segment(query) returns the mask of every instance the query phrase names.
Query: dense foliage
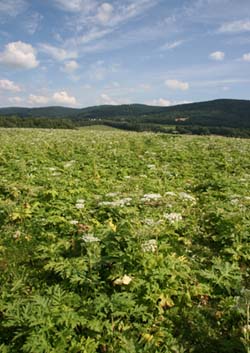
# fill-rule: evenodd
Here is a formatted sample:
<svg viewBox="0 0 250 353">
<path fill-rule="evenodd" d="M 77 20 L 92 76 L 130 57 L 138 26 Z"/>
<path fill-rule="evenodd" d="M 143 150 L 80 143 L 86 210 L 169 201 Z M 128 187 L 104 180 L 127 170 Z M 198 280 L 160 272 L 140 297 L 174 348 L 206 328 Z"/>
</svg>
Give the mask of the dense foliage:
<svg viewBox="0 0 250 353">
<path fill-rule="evenodd" d="M 4 353 L 167 353 L 250 353 L 250 324 L 249 320 L 250 292 L 249 270 L 250 188 L 250 140 L 216 137 L 202 137 L 111 131 L 83 130 L 43 130 L 0 129 L 0 225 L 1 229 L 0 248 L 0 351 Z"/>
</svg>

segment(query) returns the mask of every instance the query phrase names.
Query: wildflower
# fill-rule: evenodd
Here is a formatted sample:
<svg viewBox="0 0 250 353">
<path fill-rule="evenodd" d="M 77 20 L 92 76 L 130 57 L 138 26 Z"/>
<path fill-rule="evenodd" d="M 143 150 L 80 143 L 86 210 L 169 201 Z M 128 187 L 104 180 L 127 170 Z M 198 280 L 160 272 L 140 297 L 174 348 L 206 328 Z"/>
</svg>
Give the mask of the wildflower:
<svg viewBox="0 0 250 353">
<path fill-rule="evenodd" d="M 128 285 L 132 280 L 133 279 L 129 276 L 125 275 L 123 277 L 119 278 L 118 278 L 115 280 L 113 282 L 114 285 Z"/>
<path fill-rule="evenodd" d="M 107 197 L 114 197 L 118 195 L 120 193 L 116 192 L 109 192 L 111 193 L 107 193 L 106 196 Z"/>
<path fill-rule="evenodd" d="M 160 199 L 162 196 L 161 195 L 156 193 L 151 193 L 153 194 L 144 194 L 142 198 L 141 197 L 141 201 L 152 201 L 152 200 L 154 201 Z"/>
<path fill-rule="evenodd" d="M 83 203 L 76 203 L 75 207 L 78 209 L 83 209 L 85 207 Z"/>
<path fill-rule="evenodd" d="M 177 213 L 171 213 L 169 214 L 164 214 L 164 218 L 166 218 L 169 222 L 173 224 L 174 223 L 181 221 L 183 219 L 181 214 Z"/>
<path fill-rule="evenodd" d="M 21 232 L 18 230 L 14 233 L 13 238 L 15 239 L 19 239 L 21 235 Z"/>
<path fill-rule="evenodd" d="M 196 201 L 194 197 L 193 196 L 189 194 L 184 192 L 180 192 L 179 194 L 180 198 L 184 199 L 182 200 L 193 201 L 193 202 Z"/>
<path fill-rule="evenodd" d="M 99 202 L 99 206 L 103 206 L 116 207 L 123 207 L 127 205 L 130 205 L 130 203 L 132 199 L 132 198 L 127 197 L 129 198 L 124 198 L 119 200 L 113 201 L 105 201 Z"/>
<path fill-rule="evenodd" d="M 144 223 L 149 226 L 153 226 L 158 225 L 162 223 L 162 220 L 154 221 L 153 219 L 149 218 L 148 218 L 144 220 Z"/>
<path fill-rule="evenodd" d="M 83 240 L 85 241 L 83 242 L 89 243 L 98 242 L 101 240 L 99 239 L 96 237 L 95 237 L 91 234 L 87 234 L 83 236 L 82 239 Z"/>
<path fill-rule="evenodd" d="M 75 225 L 79 223 L 77 220 L 71 220 L 69 223 L 73 225 Z"/>
<path fill-rule="evenodd" d="M 176 196 L 176 193 L 169 191 L 170 192 L 166 192 L 165 195 L 166 196 Z"/>
<path fill-rule="evenodd" d="M 142 247 L 142 251 L 145 252 L 156 252 L 157 248 L 157 241 L 155 239 L 151 239 L 143 243 L 141 247 Z"/>
</svg>

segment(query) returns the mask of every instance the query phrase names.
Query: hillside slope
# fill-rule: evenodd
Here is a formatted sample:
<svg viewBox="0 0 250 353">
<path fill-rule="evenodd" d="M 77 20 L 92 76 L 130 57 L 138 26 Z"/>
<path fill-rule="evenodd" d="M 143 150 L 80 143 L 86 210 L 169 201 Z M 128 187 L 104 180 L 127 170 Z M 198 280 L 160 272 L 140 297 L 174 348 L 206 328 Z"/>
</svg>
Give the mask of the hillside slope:
<svg viewBox="0 0 250 353">
<path fill-rule="evenodd" d="M 159 107 L 140 104 L 120 105 L 116 106 L 108 105 L 95 106 L 81 109 L 61 107 L 24 108 L 15 107 L 5 108 L 0 108 L 0 116 L 16 116 L 20 118 L 64 118 L 75 119 L 79 121 L 84 120 L 91 120 L 96 119 L 100 120 L 123 121 L 139 123 L 174 124 L 183 125 L 214 126 L 220 126 L 236 128 L 250 128 L 250 100 L 219 99 L 219 100 L 186 104 L 167 107 Z"/>
</svg>

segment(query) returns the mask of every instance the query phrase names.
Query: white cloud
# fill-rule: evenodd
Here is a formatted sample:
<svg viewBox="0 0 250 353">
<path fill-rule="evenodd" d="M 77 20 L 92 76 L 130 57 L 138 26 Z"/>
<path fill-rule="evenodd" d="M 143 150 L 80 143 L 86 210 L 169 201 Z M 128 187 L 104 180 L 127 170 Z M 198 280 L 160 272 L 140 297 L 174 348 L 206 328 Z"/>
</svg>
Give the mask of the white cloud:
<svg viewBox="0 0 250 353">
<path fill-rule="evenodd" d="M 6 79 L 2 79 L 1 81 L 0 79 L 0 90 L 14 92 L 20 92 L 21 90 L 21 88 L 12 81 Z"/>
<path fill-rule="evenodd" d="M 40 95 L 30 94 L 28 98 L 28 103 L 33 106 L 42 106 L 50 104 L 54 104 L 65 105 L 73 106 L 77 104 L 77 100 L 74 96 L 70 96 L 66 91 L 58 91 L 60 92 L 56 92 L 51 95 Z"/>
<path fill-rule="evenodd" d="M 61 92 L 56 92 L 54 93 L 52 98 L 53 102 L 58 103 L 56 104 L 68 105 L 72 106 L 77 104 L 77 101 L 75 97 L 74 96 L 70 96 L 66 91 L 59 91 Z"/>
<path fill-rule="evenodd" d="M 250 31 L 250 20 L 237 20 L 239 21 L 234 21 L 225 23 L 219 28 L 219 32 L 224 33 L 237 33 Z"/>
<path fill-rule="evenodd" d="M 217 51 L 212 53 L 211 52 L 210 57 L 211 59 L 217 61 L 223 61 L 225 57 L 225 53 L 221 51 Z"/>
<path fill-rule="evenodd" d="M 43 52 L 50 56 L 54 59 L 58 61 L 62 61 L 70 59 L 74 59 L 78 56 L 76 51 L 69 51 L 65 50 L 65 49 L 50 45 L 51 44 L 42 43 L 44 44 L 40 44 L 39 48 L 41 52 Z"/>
<path fill-rule="evenodd" d="M 172 105 L 172 101 L 166 99 L 160 98 L 158 99 L 154 99 L 153 101 L 149 102 L 150 105 L 167 107 Z"/>
<path fill-rule="evenodd" d="M 62 67 L 62 71 L 63 71 L 70 74 L 74 73 L 77 69 L 78 69 L 79 65 L 76 61 L 72 60 L 70 61 L 69 61 L 65 63 L 63 69 Z"/>
<path fill-rule="evenodd" d="M 27 2 L 24 0 L 4 0 L 0 2 L 0 17 L 1 19 L 7 16 L 15 17 L 26 9 L 28 6 Z"/>
<path fill-rule="evenodd" d="M 109 3 L 102 3 L 98 8 L 96 18 L 101 24 L 105 24 L 111 19 L 113 12 L 113 6 Z"/>
<path fill-rule="evenodd" d="M 147 102 L 146 103 L 146 104 L 156 106 L 167 107 L 177 105 L 192 103 L 189 101 L 174 101 L 166 99 L 160 98 L 159 99 L 155 99 L 151 101 Z"/>
<path fill-rule="evenodd" d="M 46 96 L 42 96 L 30 94 L 28 99 L 28 103 L 32 105 L 44 105 L 48 104 L 49 100 L 50 99 Z"/>
<path fill-rule="evenodd" d="M 182 90 L 184 91 L 189 89 L 189 83 L 180 81 L 178 80 L 172 79 L 174 80 L 166 80 L 165 83 L 166 86 L 171 89 L 178 90 Z"/>
<path fill-rule="evenodd" d="M 183 44 L 184 40 L 177 40 L 179 41 L 170 42 L 172 43 L 167 43 L 160 47 L 160 50 L 171 50 L 176 48 Z"/>
<path fill-rule="evenodd" d="M 36 57 L 36 52 L 32 45 L 19 41 L 18 42 L 14 42 L 10 43 L 5 46 L 5 50 L 1 53 L 0 54 L 0 63 L 1 63 L 10 67 L 16 68 L 31 69 L 36 67 L 40 64 Z"/>
<path fill-rule="evenodd" d="M 104 105 L 112 105 L 129 104 L 130 102 L 130 100 L 126 98 L 113 98 L 105 93 L 103 93 L 100 95 L 99 102 L 97 103 Z"/>
<path fill-rule="evenodd" d="M 24 100 L 20 97 L 18 96 L 17 96 L 13 97 L 11 97 L 8 99 L 11 104 L 16 104 L 14 105 L 19 104 Z"/>
<path fill-rule="evenodd" d="M 26 19 L 25 17 L 25 23 L 24 25 L 28 33 L 32 35 L 37 31 L 39 27 L 42 20 L 43 20 L 43 16 L 39 13 L 38 12 L 34 12 L 30 14 L 29 13 L 29 17 L 28 15 Z"/>
<path fill-rule="evenodd" d="M 250 53 L 247 53 L 243 55 L 242 58 L 243 61 L 250 62 Z"/>
<path fill-rule="evenodd" d="M 67 11 L 74 13 L 84 12 L 87 13 L 94 9 L 96 6 L 96 1 L 94 0 L 54 0 L 54 2 L 57 6 L 59 8 L 62 10 Z"/>
</svg>

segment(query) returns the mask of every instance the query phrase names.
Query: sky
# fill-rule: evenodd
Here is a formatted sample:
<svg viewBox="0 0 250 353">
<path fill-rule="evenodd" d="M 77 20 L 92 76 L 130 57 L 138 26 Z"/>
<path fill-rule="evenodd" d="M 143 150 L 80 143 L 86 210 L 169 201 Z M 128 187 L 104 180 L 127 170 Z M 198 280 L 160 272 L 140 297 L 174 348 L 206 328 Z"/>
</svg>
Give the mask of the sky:
<svg viewBox="0 0 250 353">
<path fill-rule="evenodd" d="M 164 106 L 223 98 L 250 99 L 250 0 L 111 0 L 107 1 L 97 0 L 0 0 L 0 106 L 25 106 L 29 107 L 52 106 L 84 107 L 103 104 L 128 104 L 137 103 Z"/>
</svg>

